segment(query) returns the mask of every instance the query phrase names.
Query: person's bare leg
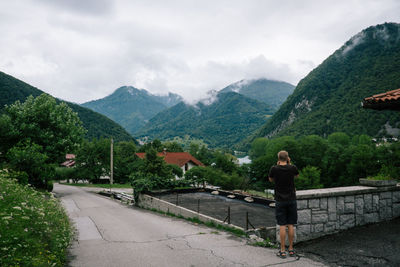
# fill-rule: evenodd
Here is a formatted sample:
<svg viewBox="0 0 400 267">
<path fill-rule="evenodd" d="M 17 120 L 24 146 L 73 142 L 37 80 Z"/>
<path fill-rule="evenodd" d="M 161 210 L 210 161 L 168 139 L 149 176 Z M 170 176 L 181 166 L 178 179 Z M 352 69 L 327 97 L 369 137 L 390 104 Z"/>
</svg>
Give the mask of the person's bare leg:
<svg viewBox="0 0 400 267">
<path fill-rule="evenodd" d="M 280 226 L 280 236 L 281 250 L 282 252 L 286 250 L 285 246 L 286 234 L 286 225 L 282 225 L 284 226 Z"/>
<path fill-rule="evenodd" d="M 294 233 L 294 226 L 292 225 L 288 225 L 288 232 L 289 246 L 289 250 L 293 250 Z"/>
</svg>

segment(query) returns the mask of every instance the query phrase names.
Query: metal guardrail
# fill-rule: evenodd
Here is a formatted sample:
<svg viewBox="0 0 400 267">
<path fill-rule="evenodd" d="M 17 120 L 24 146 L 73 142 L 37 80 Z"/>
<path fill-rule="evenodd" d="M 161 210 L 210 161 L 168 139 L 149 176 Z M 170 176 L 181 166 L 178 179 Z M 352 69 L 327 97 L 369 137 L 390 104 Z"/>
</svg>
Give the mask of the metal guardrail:
<svg viewBox="0 0 400 267">
<path fill-rule="evenodd" d="M 123 201 L 125 201 L 129 204 L 134 204 L 135 202 L 134 197 L 131 195 L 126 193 L 120 192 L 100 191 L 99 194 L 109 197 Z"/>
<path fill-rule="evenodd" d="M 129 204 L 134 204 L 135 201 L 133 196 L 122 192 L 113 192 L 113 194 L 114 198 L 122 200 L 126 200 Z"/>
</svg>

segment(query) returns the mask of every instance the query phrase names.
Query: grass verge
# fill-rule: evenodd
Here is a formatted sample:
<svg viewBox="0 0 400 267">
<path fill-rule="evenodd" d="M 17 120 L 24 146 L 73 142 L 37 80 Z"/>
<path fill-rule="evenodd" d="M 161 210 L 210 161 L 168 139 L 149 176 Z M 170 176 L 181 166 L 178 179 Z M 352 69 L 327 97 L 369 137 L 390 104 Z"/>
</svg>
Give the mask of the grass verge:
<svg viewBox="0 0 400 267">
<path fill-rule="evenodd" d="M 60 181 L 60 184 L 73 186 L 82 187 L 88 187 L 103 188 L 108 189 L 110 188 L 110 184 L 93 184 L 75 183 L 61 183 Z M 131 189 L 132 188 L 131 184 L 114 184 L 113 183 L 112 188 L 127 188 Z"/>
<path fill-rule="evenodd" d="M 250 242 L 249 244 L 253 246 L 265 247 L 270 248 L 278 248 L 278 245 L 271 241 L 267 238 L 267 239 L 262 241 Z"/>
<path fill-rule="evenodd" d="M 64 266 L 66 259 L 66 250 L 70 243 L 73 233 L 68 217 L 58 200 L 54 198 L 51 194 L 37 191 L 30 187 L 18 184 L 17 180 L 8 178 L 7 171 L 0 171 L 0 266 Z"/>
</svg>

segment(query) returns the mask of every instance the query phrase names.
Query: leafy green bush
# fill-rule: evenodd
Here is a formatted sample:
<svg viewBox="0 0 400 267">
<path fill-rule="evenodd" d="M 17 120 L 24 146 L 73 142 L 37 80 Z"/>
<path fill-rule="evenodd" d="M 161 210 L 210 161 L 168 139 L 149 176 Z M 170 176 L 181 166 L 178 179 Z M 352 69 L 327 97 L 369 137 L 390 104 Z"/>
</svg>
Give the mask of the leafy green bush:
<svg viewBox="0 0 400 267">
<path fill-rule="evenodd" d="M 392 180 L 394 179 L 389 176 L 387 176 L 383 174 L 377 174 L 379 175 L 371 176 L 367 177 L 368 180 Z"/>
<path fill-rule="evenodd" d="M 7 171 L 0 171 L 0 266 L 63 266 L 66 259 L 66 250 L 71 240 L 72 234 L 72 230 L 68 217 L 59 202 L 48 193 L 39 192 L 26 185 L 25 186 L 18 184 L 17 180 L 8 178 Z"/>
<path fill-rule="evenodd" d="M 299 177 L 295 179 L 296 188 L 300 190 L 322 188 L 322 184 L 320 184 L 320 170 L 316 167 L 311 166 L 307 166 L 300 171 Z"/>
</svg>

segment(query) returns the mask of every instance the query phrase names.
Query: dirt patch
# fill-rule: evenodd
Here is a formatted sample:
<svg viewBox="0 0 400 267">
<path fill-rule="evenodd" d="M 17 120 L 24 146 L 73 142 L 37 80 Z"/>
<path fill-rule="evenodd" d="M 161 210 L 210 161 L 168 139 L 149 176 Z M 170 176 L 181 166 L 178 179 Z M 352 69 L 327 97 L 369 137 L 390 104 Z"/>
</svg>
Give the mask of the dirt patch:
<svg viewBox="0 0 400 267">
<path fill-rule="evenodd" d="M 230 207 L 231 220 L 231 224 L 245 228 L 246 228 L 246 212 L 248 212 L 248 217 L 250 222 L 255 228 L 275 226 L 276 225 L 275 218 L 275 210 L 266 205 L 255 203 L 248 203 L 242 200 L 230 199 L 226 197 L 203 192 L 196 192 L 192 193 L 184 193 L 178 194 L 174 193 L 170 194 L 164 194 L 155 196 L 155 197 L 174 204 L 178 201 L 178 205 L 196 212 L 198 211 L 198 202 L 199 204 L 199 211 L 203 214 L 223 221 L 226 219 L 228 211 L 228 207 Z M 250 224 L 248 229 L 251 229 Z"/>
</svg>

